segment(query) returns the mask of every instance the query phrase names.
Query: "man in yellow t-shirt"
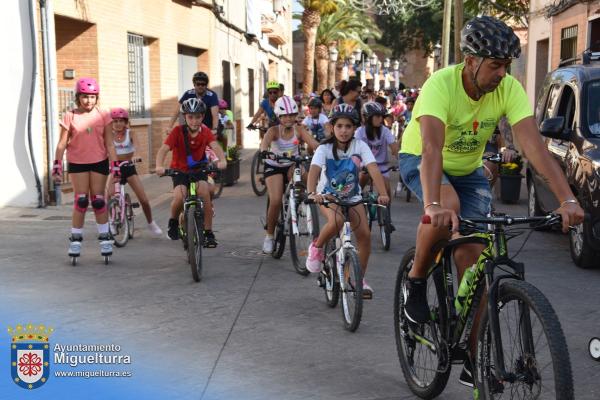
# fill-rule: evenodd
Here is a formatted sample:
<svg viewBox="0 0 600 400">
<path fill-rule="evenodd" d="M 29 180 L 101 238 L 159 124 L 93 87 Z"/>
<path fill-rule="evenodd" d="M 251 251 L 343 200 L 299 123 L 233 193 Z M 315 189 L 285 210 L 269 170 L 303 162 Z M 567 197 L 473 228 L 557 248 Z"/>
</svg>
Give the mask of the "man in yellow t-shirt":
<svg viewBox="0 0 600 400">
<path fill-rule="evenodd" d="M 520 56 L 520 41 L 509 26 L 494 18 L 482 15 L 467 22 L 461 33 L 461 49 L 465 56 L 464 63 L 439 70 L 426 81 L 416 102 L 411 120 L 404 133 L 399 159 L 401 178 L 424 204 L 424 212 L 431 220 L 431 224 L 420 224 L 417 233 L 415 259 L 404 289 L 405 316 L 414 323 L 426 323 L 431 313 L 427 304 L 426 273 L 434 258 L 431 250 L 435 243 L 450 237 L 448 225 L 456 235 L 459 224 L 457 215 L 474 218 L 485 218 L 490 209 L 492 195 L 488 182 L 482 171 L 482 157 L 486 143 L 492 134 L 501 116 L 506 116 L 525 155 L 539 173 L 545 177 L 562 206 L 555 211 L 563 217 L 563 231 L 583 221 L 583 213 L 561 170 L 545 148 L 525 92 L 520 83 L 506 72 L 512 59 Z M 483 249 L 483 245 L 469 244 L 457 248 L 454 254 L 460 278 L 467 267 L 475 263 Z M 470 362 L 466 360 L 460 382 L 472 385 Z M 475 335 L 478 324 L 476 319 L 470 339 L 471 354 L 475 354 Z"/>
</svg>

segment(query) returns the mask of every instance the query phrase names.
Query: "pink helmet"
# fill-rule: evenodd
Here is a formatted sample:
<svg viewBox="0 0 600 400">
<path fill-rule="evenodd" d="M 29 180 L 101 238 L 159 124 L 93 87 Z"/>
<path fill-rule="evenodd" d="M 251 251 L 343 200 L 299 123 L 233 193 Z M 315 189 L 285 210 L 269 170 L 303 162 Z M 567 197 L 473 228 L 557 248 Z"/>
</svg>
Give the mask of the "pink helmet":
<svg viewBox="0 0 600 400">
<path fill-rule="evenodd" d="M 226 100 L 222 99 L 220 99 L 218 105 L 220 110 L 221 109 L 228 109 L 228 104 Z"/>
<path fill-rule="evenodd" d="M 82 78 L 77 81 L 75 90 L 77 94 L 92 94 L 99 95 L 99 86 L 94 78 Z"/>
<path fill-rule="evenodd" d="M 115 108 L 111 109 L 111 118 L 114 119 L 129 119 L 128 113 L 125 109 L 117 107 L 118 108 Z"/>
</svg>

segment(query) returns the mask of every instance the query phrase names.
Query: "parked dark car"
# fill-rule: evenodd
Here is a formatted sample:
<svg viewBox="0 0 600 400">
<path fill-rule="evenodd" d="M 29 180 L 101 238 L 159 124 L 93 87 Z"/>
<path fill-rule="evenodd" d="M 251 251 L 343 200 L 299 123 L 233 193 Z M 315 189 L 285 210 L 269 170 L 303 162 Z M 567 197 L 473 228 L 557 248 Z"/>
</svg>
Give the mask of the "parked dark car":
<svg viewBox="0 0 600 400">
<path fill-rule="evenodd" d="M 584 65 L 572 65 L 558 68 L 546 77 L 536 109 L 536 118 L 548 149 L 563 170 L 573 191 L 585 211 L 591 218 L 569 233 L 571 258 L 577 266 L 584 268 L 599 267 L 600 263 L 600 63 Z M 539 215 L 556 209 L 560 204 L 550 190 L 547 181 L 529 164 L 526 169 L 528 190 L 528 207 L 530 215 Z"/>
</svg>

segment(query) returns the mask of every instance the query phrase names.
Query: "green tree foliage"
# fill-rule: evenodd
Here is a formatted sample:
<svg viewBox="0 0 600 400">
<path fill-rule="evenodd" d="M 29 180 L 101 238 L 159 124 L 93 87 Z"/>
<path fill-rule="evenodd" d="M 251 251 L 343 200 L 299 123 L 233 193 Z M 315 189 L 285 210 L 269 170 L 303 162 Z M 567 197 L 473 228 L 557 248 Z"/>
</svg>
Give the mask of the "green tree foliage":
<svg viewBox="0 0 600 400">
<path fill-rule="evenodd" d="M 474 15 L 480 14 L 491 15 L 507 22 L 516 23 L 524 27 L 528 27 L 528 17 L 530 5 L 530 0 L 467 0 L 464 2 L 465 8 L 465 12 L 468 12 Z"/>
<path fill-rule="evenodd" d="M 434 44 L 441 41 L 443 16 L 443 0 L 434 0 L 430 6 L 421 8 L 411 7 L 406 9 L 406 12 L 394 14 L 378 16 L 377 23 L 383 33 L 379 43 L 388 47 L 392 50 L 393 57 L 398 57 L 413 49 L 422 49 L 425 54 L 430 54 L 433 49 Z"/>
</svg>

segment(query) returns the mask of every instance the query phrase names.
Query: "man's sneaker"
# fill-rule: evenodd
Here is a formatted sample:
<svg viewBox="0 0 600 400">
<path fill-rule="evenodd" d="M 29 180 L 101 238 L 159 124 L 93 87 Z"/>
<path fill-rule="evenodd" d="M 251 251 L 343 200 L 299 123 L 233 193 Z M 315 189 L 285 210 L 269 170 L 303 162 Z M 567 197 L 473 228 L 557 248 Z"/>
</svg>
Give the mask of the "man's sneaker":
<svg viewBox="0 0 600 400">
<path fill-rule="evenodd" d="M 163 233 L 163 232 L 159 226 L 157 225 L 155 221 L 152 221 L 152 222 L 148 224 L 148 229 L 153 235 L 157 236 L 161 236 Z"/>
<path fill-rule="evenodd" d="M 103 256 L 107 256 L 112 255 L 113 249 L 113 241 L 109 233 L 104 233 L 99 235 L 98 239 L 100 243 L 100 248 L 102 257 Z"/>
<path fill-rule="evenodd" d="M 72 234 L 69 239 L 70 240 L 69 253 L 68 251 L 69 256 L 74 257 L 79 257 L 81 252 L 81 243 L 83 239 L 81 234 Z"/>
<path fill-rule="evenodd" d="M 470 360 L 467 358 L 464 362 L 462 371 L 459 378 L 459 382 L 464 385 L 469 387 L 473 387 L 474 386 L 473 381 L 474 383 L 472 372 L 472 366 Z"/>
<path fill-rule="evenodd" d="M 430 317 L 430 312 L 427 300 L 427 280 L 424 278 L 407 278 L 403 289 L 404 301 L 404 313 L 407 318 L 414 323 L 426 323 Z"/>
<path fill-rule="evenodd" d="M 218 243 L 212 230 L 205 230 L 204 233 L 204 247 L 209 248 L 213 248 L 217 247 Z"/>
<path fill-rule="evenodd" d="M 309 254 L 306 261 L 306 267 L 309 272 L 316 273 L 320 272 L 322 269 L 322 263 L 324 259 L 324 253 L 323 248 L 319 248 L 314 245 L 316 241 L 313 241 L 309 246 L 308 252 Z"/>
<path fill-rule="evenodd" d="M 179 225 L 177 220 L 175 219 L 169 219 L 167 237 L 171 239 L 172 240 L 178 240 L 179 238 Z"/>
<path fill-rule="evenodd" d="M 274 248 L 274 239 L 271 237 L 269 237 L 265 236 L 262 249 L 263 253 L 267 254 L 271 254 L 273 252 Z"/>
<path fill-rule="evenodd" d="M 372 299 L 373 295 L 373 290 L 364 278 L 363 279 L 363 299 Z"/>
</svg>

